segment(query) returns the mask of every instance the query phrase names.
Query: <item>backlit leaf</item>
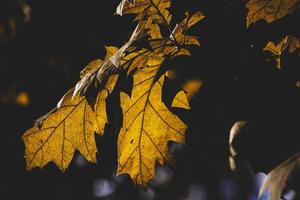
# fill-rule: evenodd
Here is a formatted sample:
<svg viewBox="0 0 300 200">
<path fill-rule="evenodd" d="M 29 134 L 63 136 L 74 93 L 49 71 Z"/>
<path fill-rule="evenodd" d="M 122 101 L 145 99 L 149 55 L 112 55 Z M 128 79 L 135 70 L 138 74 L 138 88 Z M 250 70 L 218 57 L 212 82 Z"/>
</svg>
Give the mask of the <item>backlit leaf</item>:
<svg viewBox="0 0 300 200">
<path fill-rule="evenodd" d="M 137 15 L 136 19 L 139 20 L 146 19 L 150 19 L 154 22 L 161 24 L 169 25 L 171 20 L 171 15 L 167 9 L 171 6 L 171 1 L 169 0 L 135 0 L 131 1 L 127 0 L 122 0 L 118 7 L 116 11 L 116 13 L 122 16 L 122 15 L 127 14 L 135 14 Z"/>
<path fill-rule="evenodd" d="M 133 87 L 131 97 L 124 93 L 121 93 L 121 105 L 123 113 L 123 126 L 119 133 L 118 142 L 118 174 L 128 173 L 136 184 L 143 186 L 146 186 L 152 178 L 154 178 L 155 167 L 156 163 L 163 165 L 170 161 L 170 157 L 168 149 L 168 141 L 180 142 L 184 142 L 184 133 L 187 127 L 176 115 L 172 114 L 162 101 L 162 87 L 165 75 L 162 75 L 157 81 L 156 77 L 160 66 L 163 60 L 158 57 L 152 56 L 147 67 L 139 70 L 133 75 Z M 187 102 L 184 98 L 183 102 Z M 178 96 L 180 99 L 182 96 Z"/>
<path fill-rule="evenodd" d="M 99 92 L 94 107 L 94 112 L 91 106 L 87 101 L 85 97 L 74 91 L 76 89 L 71 89 L 60 101 L 54 109 L 36 121 L 34 127 L 26 131 L 23 137 L 25 145 L 25 157 L 27 161 L 27 168 L 31 169 L 35 167 L 42 167 L 52 161 L 63 171 L 67 168 L 73 157 L 75 150 L 78 150 L 87 160 L 95 163 L 97 150 L 95 142 L 95 132 L 101 135 L 103 134 L 106 123 L 108 123 L 106 111 L 106 99 L 113 90 L 118 78 L 118 75 L 111 75 L 103 87 Z M 81 81 L 91 81 L 90 77 L 97 72 L 103 63 L 103 61 L 98 59 L 89 63 L 85 69 L 81 71 L 80 75 L 82 79 Z M 116 52 L 118 48 L 112 47 L 106 47 L 108 57 Z"/>
<path fill-rule="evenodd" d="M 63 171 L 67 168 L 74 155 L 75 150 L 77 150 L 90 162 L 96 163 L 96 156 L 97 150 L 95 142 L 95 136 L 94 129 L 95 117 L 92 109 L 84 97 L 75 96 L 72 101 L 73 88 L 64 96 L 59 109 L 49 114 L 42 124 L 40 128 L 36 125 L 32 128 L 26 131 L 22 138 L 25 144 L 25 156 L 27 163 L 27 169 L 31 169 L 35 167 L 44 167 L 48 162 L 53 162 Z"/>
<path fill-rule="evenodd" d="M 128 77 L 133 76 L 132 90 L 127 94 L 121 91 L 120 98 L 122 113 L 123 125 L 118 136 L 118 174 L 128 173 L 136 184 L 145 187 L 154 176 L 156 162 L 162 165 L 167 163 L 172 159 L 167 147 L 170 141 L 184 143 L 184 134 L 187 127 L 183 121 L 169 110 L 162 100 L 162 90 L 166 74 L 161 67 L 165 59 L 183 55 L 192 55 L 186 46 L 200 44 L 196 36 L 187 35 L 187 30 L 205 17 L 199 11 L 193 15 L 187 14 L 184 20 L 172 30 L 170 26 L 171 16 L 168 10 L 171 5 L 171 0 L 122 0 L 117 9 L 117 14 L 121 15 L 128 14 L 136 14 L 137 25 L 130 38 L 124 45 L 119 48 L 107 45 L 105 60 L 98 59 L 91 62 L 81 71 L 80 76 L 81 80 L 76 84 L 75 88 L 69 91 L 61 100 L 53 110 L 37 120 L 33 128 L 27 130 L 23 136 L 25 147 L 25 156 L 28 169 L 45 166 L 48 162 L 53 162 L 63 171 L 67 168 L 73 157 L 75 151 L 77 150 L 88 160 L 95 163 L 97 150 L 95 142 L 95 133 L 102 135 L 108 122 L 106 102 L 107 98 L 113 91 L 118 81 L 120 72 L 127 72 Z M 172 106 L 190 110 L 189 101 L 192 96 L 200 87 L 186 87 L 186 89 L 179 91 L 173 99 Z M 165 37 L 166 32 L 160 30 L 165 27 L 168 33 Z"/>
<path fill-rule="evenodd" d="M 277 44 L 276 44 L 272 42 L 268 42 L 265 48 L 264 49 L 265 51 L 269 51 L 275 56 L 277 63 L 277 67 L 280 68 L 281 68 L 281 59 L 280 59 L 282 52 L 287 51 L 290 53 L 292 53 L 296 50 L 300 48 L 300 41 L 299 39 L 292 36 L 286 36 Z"/>
<path fill-rule="evenodd" d="M 80 78 L 82 78 L 87 75 L 87 74 L 92 72 L 96 70 L 102 65 L 103 61 L 101 59 L 97 59 L 92 61 L 80 72 Z"/>
<path fill-rule="evenodd" d="M 182 90 L 178 92 L 174 98 L 171 105 L 172 107 L 181 108 L 187 109 L 191 109 L 186 93 Z"/>
<path fill-rule="evenodd" d="M 295 10 L 296 6 L 299 2 L 299 0 L 249 0 L 246 6 L 249 10 L 246 19 L 247 27 L 251 24 L 256 22 L 261 19 L 267 21 L 265 22 L 270 23 L 283 17 L 291 13 Z"/>
<path fill-rule="evenodd" d="M 191 15 L 188 13 L 186 13 L 186 18 L 179 24 L 174 28 L 173 33 L 174 36 L 177 42 L 181 45 L 195 45 L 199 46 L 200 44 L 197 37 L 196 36 L 192 36 L 186 35 L 187 31 L 194 25 L 200 21 L 205 17 L 201 12 L 196 12 L 195 14 Z"/>
</svg>

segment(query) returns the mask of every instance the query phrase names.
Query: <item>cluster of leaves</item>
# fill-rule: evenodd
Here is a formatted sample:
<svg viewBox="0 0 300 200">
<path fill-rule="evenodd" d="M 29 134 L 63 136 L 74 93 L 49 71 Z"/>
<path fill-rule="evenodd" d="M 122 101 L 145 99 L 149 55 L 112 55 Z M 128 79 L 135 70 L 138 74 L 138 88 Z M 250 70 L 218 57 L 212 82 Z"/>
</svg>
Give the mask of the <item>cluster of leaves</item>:
<svg viewBox="0 0 300 200">
<path fill-rule="evenodd" d="M 299 188 L 299 182 L 300 178 L 298 174 L 300 167 L 299 162 L 300 156 L 299 153 L 288 159 L 270 172 L 260 191 L 259 197 L 262 197 L 267 192 L 271 192 L 270 200 L 276 200 L 280 199 L 285 191 L 290 188 L 294 189 Z M 287 16 L 288 14 L 292 14 L 299 8 L 300 2 L 299 0 L 249 0 L 246 6 L 248 9 L 246 20 L 247 27 L 260 20 L 264 20 L 268 23 L 271 23 L 282 18 Z M 291 35 L 287 35 L 279 42 L 269 41 L 266 45 L 263 50 L 270 52 L 277 63 L 277 67 L 282 70 L 284 66 L 281 64 L 282 55 L 287 54 L 291 54 L 296 51 L 299 51 L 300 47 L 300 39 Z M 233 128 L 231 133 L 229 142 L 230 146 L 230 153 L 229 160 L 230 166 L 233 171 L 237 170 L 237 167 L 247 168 L 248 163 L 242 163 L 234 158 L 238 155 L 234 146 L 234 142 L 240 135 L 241 129 L 248 124 L 244 122 L 238 122 Z M 297 82 L 295 86 L 299 86 L 299 82 Z"/>
<path fill-rule="evenodd" d="M 247 27 L 256 22 L 260 20 L 264 20 L 268 23 L 271 23 L 284 17 L 289 14 L 291 14 L 298 8 L 300 4 L 300 0 L 249 0 L 246 6 L 249 10 L 246 18 Z M 300 40 L 292 35 L 287 35 L 278 42 L 279 43 L 272 41 L 268 42 L 263 50 L 271 52 L 277 63 L 277 67 L 282 70 L 281 57 L 282 59 L 282 54 L 287 53 L 292 53 L 296 50 L 300 48 Z"/>
<path fill-rule="evenodd" d="M 119 90 L 123 123 L 117 140 L 118 164 L 118 174 L 128 173 L 134 182 L 142 187 L 146 186 L 154 176 L 156 163 L 163 165 L 171 161 L 171 156 L 168 150 L 168 142 L 171 141 L 184 143 L 186 124 L 177 116 L 171 112 L 169 107 L 162 101 L 162 92 L 164 81 L 168 76 L 166 71 L 161 67 L 166 60 L 179 56 L 191 55 L 188 46 L 193 45 L 200 46 L 198 38 L 187 34 L 189 29 L 205 17 L 200 11 L 191 15 L 187 12 L 185 18 L 172 29 L 171 20 L 172 16 L 168 10 L 171 5 L 171 0 L 123 0 L 117 8 L 116 13 L 120 15 L 134 14 L 137 25 L 129 41 L 119 48 L 111 46 L 106 47 L 106 56 L 103 60 L 99 59 L 92 61 L 80 73 L 81 80 L 65 94 L 54 109 L 47 114 L 37 120 L 32 128 L 26 131 L 22 138 L 25 144 L 25 155 L 28 170 L 38 167 L 42 167 L 53 161 L 62 171 L 66 170 L 77 150 L 90 162 L 96 163 L 96 155 L 98 151 L 95 140 L 95 133 L 103 136 L 106 122 L 109 124 L 106 109 L 106 100 L 119 82 L 121 72 L 127 74 L 126 79 L 133 79 L 130 94 Z M 174 97 L 171 107 L 190 109 L 189 99 L 192 94 L 187 94 L 186 90 L 180 90 Z M 89 94 L 91 90 L 96 91 L 96 96 L 89 98 Z M 163 33 L 162 28 L 166 29 L 168 33 Z"/>
<path fill-rule="evenodd" d="M 179 117 L 171 112 L 169 107 L 162 100 L 163 81 L 171 75 L 162 66 L 168 60 L 178 56 L 191 56 L 188 46 L 193 45 L 200 46 L 197 36 L 188 35 L 189 29 L 205 17 L 201 12 L 192 14 L 186 13 L 185 19 L 174 27 L 171 26 L 172 15 L 169 11 L 171 0 L 122 0 L 115 12 L 120 15 L 134 14 L 137 25 L 130 39 L 124 45 L 119 48 L 111 46 L 106 47 L 106 58 L 92 61 L 80 74 L 81 79 L 76 86 L 66 93 L 55 108 L 47 114 L 36 121 L 33 128 L 27 130 L 23 136 L 23 140 L 25 144 L 25 156 L 27 163 L 27 169 L 44 166 L 50 162 L 54 162 L 62 171 L 66 170 L 72 159 L 76 149 L 89 161 L 96 163 L 96 155 L 98 151 L 95 141 L 95 134 L 104 135 L 105 124 L 109 123 L 106 110 L 106 100 L 123 78 L 120 73 L 126 73 L 125 79 L 133 79 L 130 93 L 120 90 L 120 99 L 123 123 L 118 136 L 117 146 L 118 158 L 118 174 L 128 173 L 133 181 L 140 186 L 146 186 L 154 176 L 156 163 L 163 165 L 171 161 L 171 156 L 168 150 L 168 142 L 171 141 L 183 143 L 187 126 Z M 246 5 L 248 12 L 246 19 L 247 27 L 260 20 L 265 20 L 268 24 L 293 13 L 299 5 L 300 0 L 248 0 Z M 271 200 L 277 200 L 290 182 L 294 180 L 294 176 L 299 168 L 299 153 L 271 171 L 259 194 L 261 195 L 270 189 L 271 193 Z M 271 52 L 279 69 L 283 68 L 281 61 L 282 54 L 290 54 L 300 49 L 300 40 L 293 35 L 286 35 L 279 43 L 272 41 L 268 42 L 262 50 Z M 192 95 L 184 86 L 174 97 L 171 106 L 184 109 L 190 109 L 189 100 Z M 234 131 L 230 138 L 230 165 L 235 170 L 239 165 L 235 159 L 238 154 L 232 144 L 237 135 Z M 90 91 L 96 91 L 96 95 L 90 98 Z"/>
</svg>

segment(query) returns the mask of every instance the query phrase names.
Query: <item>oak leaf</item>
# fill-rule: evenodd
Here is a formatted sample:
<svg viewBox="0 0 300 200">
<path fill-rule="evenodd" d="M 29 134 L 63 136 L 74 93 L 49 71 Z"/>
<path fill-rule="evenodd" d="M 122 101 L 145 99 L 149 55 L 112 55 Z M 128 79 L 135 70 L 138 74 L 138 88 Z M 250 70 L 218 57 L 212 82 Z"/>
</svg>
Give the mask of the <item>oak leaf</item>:
<svg viewBox="0 0 300 200">
<path fill-rule="evenodd" d="M 85 97 L 76 92 L 74 88 L 67 92 L 54 109 L 37 120 L 33 128 L 26 131 L 22 138 L 23 138 L 25 145 L 25 157 L 27 161 L 27 169 L 31 169 L 35 167 L 42 167 L 52 161 L 63 171 L 65 171 L 73 157 L 75 150 L 77 150 L 89 161 L 96 163 L 96 158 L 97 148 L 95 142 L 95 132 L 101 135 L 103 134 L 106 123 L 108 123 L 106 109 L 106 99 L 113 90 L 118 78 L 117 74 L 113 74 L 108 77 L 106 82 L 102 89 L 100 89 L 95 102 L 94 108 L 90 105 Z M 100 58 L 89 63 L 80 73 L 81 81 L 90 81 L 91 74 L 95 74 L 104 62 Z M 106 47 L 107 52 L 106 59 L 108 59 L 119 50 L 115 47 L 109 46 L 111 47 Z"/>
<path fill-rule="evenodd" d="M 39 128 L 37 124 L 32 128 L 26 131 L 22 138 L 25 144 L 25 156 L 27 163 L 27 169 L 29 170 L 35 167 L 42 167 L 52 161 L 63 171 L 67 168 L 74 155 L 75 150 L 77 150 L 89 161 L 96 163 L 96 156 L 97 150 L 95 142 L 95 136 L 94 129 L 95 117 L 92 109 L 84 97 L 78 95 L 72 98 L 73 90 L 72 88 L 62 99 L 59 109 L 56 110 L 47 116 Z"/>
<path fill-rule="evenodd" d="M 133 75 L 133 84 L 130 96 L 124 92 L 120 93 L 121 106 L 123 113 L 123 124 L 118 137 L 118 174 L 128 173 L 136 184 L 146 186 L 153 177 L 156 163 L 163 165 L 170 161 L 171 157 L 168 150 L 168 141 L 184 142 L 184 134 L 187 127 L 183 121 L 169 110 L 162 100 L 162 91 L 165 75 L 161 70 L 161 66 L 165 59 L 181 55 L 191 55 L 186 46 L 200 44 L 197 37 L 186 34 L 189 28 L 201 20 L 204 16 L 199 12 L 193 15 L 188 15 L 173 31 L 170 27 L 171 15 L 168 10 L 171 5 L 171 0 L 123 0 L 117 8 L 117 14 L 135 14 L 138 23 L 130 39 L 122 46 L 118 48 L 112 46 L 106 47 L 106 55 L 104 60 L 98 59 L 91 62 L 80 73 L 81 80 L 65 95 L 54 109 L 39 119 L 31 129 L 27 130 L 23 136 L 25 147 L 25 157 L 27 161 L 27 170 L 36 167 L 42 167 L 52 161 L 63 171 L 67 168 L 73 157 L 75 151 L 78 150 L 87 160 L 95 163 L 97 150 L 95 142 L 95 132 L 102 135 L 108 120 L 106 110 L 106 100 L 113 90 L 117 82 L 121 70 L 126 70 L 128 76 Z M 192 96 L 188 91 L 181 90 L 176 94 L 171 106 L 190 110 L 189 101 Z M 170 34 L 166 38 L 161 32 L 161 25 L 168 29 Z M 88 98 L 91 96 L 87 92 L 91 87 L 97 91 L 96 97 Z M 191 91 L 199 90 L 192 87 Z"/>
<path fill-rule="evenodd" d="M 251 24 L 256 22 L 261 19 L 264 20 L 268 23 L 270 23 L 283 17 L 293 12 L 299 4 L 300 0 L 249 0 L 246 6 L 249 10 L 247 15 L 246 20 L 247 27 Z"/>
<path fill-rule="evenodd" d="M 187 127 L 177 116 L 170 112 L 162 100 L 162 87 L 165 75 L 162 75 L 157 81 L 156 77 L 160 66 L 164 60 L 164 59 L 158 56 L 152 56 L 148 63 L 148 67 L 138 70 L 133 76 L 133 87 L 131 97 L 124 93 L 120 93 L 121 99 L 121 104 L 123 115 L 123 125 L 118 138 L 118 174 L 128 173 L 136 184 L 143 186 L 146 186 L 153 177 L 154 179 L 155 167 L 157 162 L 162 165 L 170 161 L 171 158 L 168 149 L 168 142 L 171 141 L 184 143 L 184 133 Z M 186 102 L 186 98 L 181 101 Z M 183 96 L 176 96 L 179 98 Z"/>
</svg>

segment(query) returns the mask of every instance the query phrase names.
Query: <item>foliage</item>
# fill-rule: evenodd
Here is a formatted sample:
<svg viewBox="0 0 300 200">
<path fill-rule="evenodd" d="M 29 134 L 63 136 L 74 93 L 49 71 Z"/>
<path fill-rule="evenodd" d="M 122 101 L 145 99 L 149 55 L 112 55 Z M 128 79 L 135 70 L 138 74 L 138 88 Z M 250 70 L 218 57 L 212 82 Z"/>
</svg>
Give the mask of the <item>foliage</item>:
<svg viewBox="0 0 300 200">
<path fill-rule="evenodd" d="M 299 0 L 249 0 L 246 6 L 249 10 L 246 20 L 247 20 L 247 26 L 258 21 L 259 20 L 264 20 L 270 23 L 283 17 L 291 13 L 296 9 L 299 4 Z"/>
<path fill-rule="evenodd" d="M 197 37 L 188 33 L 189 29 L 203 19 L 204 15 L 200 11 L 193 14 L 186 12 L 185 17 L 181 22 L 173 26 L 172 16 L 170 12 L 171 0 L 122 0 L 116 10 L 117 15 L 133 14 L 137 25 L 129 40 L 119 48 L 111 46 L 106 47 L 106 58 L 92 61 L 80 74 L 81 79 L 74 88 L 67 92 L 58 104 L 56 108 L 36 121 L 33 128 L 27 130 L 23 136 L 25 147 L 25 156 L 27 163 L 27 168 L 42 167 L 52 161 L 63 171 L 67 169 L 76 149 L 88 160 L 95 163 L 98 150 L 95 141 L 95 133 L 103 135 L 105 131 L 105 125 L 109 122 L 106 111 L 111 108 L 106 106 L 107 98 L 114 92 L 119 94 L 122 111 L 122 126 L 118 135 L 117 143 L 118 163 L 118 174 L 128 173 L 137 185 L 144 187 L 155 177 L 155 164 L 165 165 L 173 161 L 168 149 L 168 142 L 184 143 L 187 126 L 181 118 L 172 112 L 171 107 L 187 110 L 191 109 L 189 102 L 195 92 L 201 88 L 203 81 L 199 80 L 191 80 L 184 84 L 179 92 L 173 97 L 171 106 L 165 104 L 162 98 L 165 80 L 176 77 L 173 67 L 164 65 L 170 60 L 178 56 L 191 56 L 190 46 L 201 46 Z M 271 23 L 295 12 L 300 0 L 249 0 L 246 5 L 248 12 L 244 23 L 248 27 L 260 20 Z M 261 195 L 267 190 L 271 190 L 271 200 L 278 199 L 298 169 L 298 154 L 270 172 L 268 179 L 262 188 L 260 194 Z M 283 54 L 290 54 L 299 51 L 300 45 L 299 39 L 292 35 L 286 35 L 279 42 L 270 41 L 260 50 L 270 52 L 280 71 L 286 67 L 281 62 Z M 235 125 L 229 140 L 230 154 L 230 166 L 235 172 L 240 167 L 249 168 L 248 162 L 242 163 L 238 160 L 239 153 L 234 144 L 240 135 L 239 131 L 247 124 L 243 122 Z M 129 92 L 120 83 L 129 83 Z"/>
<path fill-rule="evenodd" d="M 67 92 L 58 104 L 56 108 L 35 122 L 34 127 L 26 131 L 23 138 L 26 147 L 25 156 L 27 163 L 27 168 L 42 167 L 52 161 L 63 171 L 67 168 L 77 149 L 88 161 L 96 163 L 96 155 L 98 151 L 96 146 L 94 132 L 103 135 L 105 126 L 108 121 L 106 111 L 106 100 L 113 90 L 117 83 L 119 73 L 126 71 L 128 79 L 133 76 L 132 90 L 129 95 L 125 91 L 120 92 L 121 107 L 123 111 L 123 126 L 119 134 L 118 143 L 118 174 L 128 173 L 136 184 L 146 186 L 154 176 L 155 166 L 157 162 L 162 165 L 170 162 L 171 157 L 168 150 L 168 141 L 184 142 L 184 134 L 187 127 L 179 117 L 172 113 L 162 100 L 162 89 L 166 76 L 162 66 L 166 59 L 171 59 L 177 56 L 190 55 L 190 51 L 186 48 L 191 45 L 200 45 L 197 37 L 186 34 L 188 30 L 205 16 L 200 12 L 191 15 L 187 12 L 184 20 L 171 29 L 171 15 L 167 10 L 171 4 L 171 0 L 159 1 L 131 1 L 123 0 L 117 8 L 118 15 L 131 14 L 136 14 L 137 25 L 129 41 L 119 48 L 115 47 L 106 47 L 107 55 L 103 61 L 99 59 L 91 62 L 80 74 L 81 79 L 74 88 Z M 173 105 L 178 108 L 190 109 L 187 93 L 182 90 L 174 98 Z M 98 91 L 94 102 L 90 102 L 85 96 L 92 87 Z M 165 27 L 169 31 L 167 36 L 160 32 L 161 27 Z M 188 94 L 192 95 L 193 91 Z"/>
</svg>

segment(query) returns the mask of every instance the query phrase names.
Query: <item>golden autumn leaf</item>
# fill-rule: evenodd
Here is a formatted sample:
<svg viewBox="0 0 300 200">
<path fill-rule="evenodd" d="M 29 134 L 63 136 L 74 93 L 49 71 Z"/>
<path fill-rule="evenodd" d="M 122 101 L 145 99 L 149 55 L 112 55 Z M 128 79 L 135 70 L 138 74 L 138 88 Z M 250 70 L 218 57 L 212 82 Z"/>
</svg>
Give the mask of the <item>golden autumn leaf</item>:
<svg viewBox="0 0 300 200">
<path fill-rule="evenodd" d="M 100 59 L 97 59 L 92 61 L 80 72 L 80 76 L 81 80 L 83 78 L 90 73 L 92 73 L 100 68 L 103 63 L 104 62 Z M 104 61 L 105 60 L 107 60 L 111 58 L 119 49 L 117 47 L 113 46 L 105 46 L 106 53 Z"/>
<path fill-rule="evenodd" d="M 172 102 L 171 106 L 174 107 L 181 108 L 190 109 L 189 102 L 199 91 L 203 85 L 204 83 L 204 81 L 200 79 L 196 78 L 192 78 L 187 80 L 183 83 L 181 85 L 182 90 L 177 93 Z M 174 70 L 168 70 L 165 74 L 168 79 L 175 81 L 178 79 L 178 72 Z"/>
<path fill-rule="evenodd" d="M 25 156 L 27 163 L 27 169 L 29 170 L 35 167 L 44 167 L 48 162 L 53 162 L 63 171 L 67 168 L 74 155 L 75 150 L 78 150 L 88 161 L 96 163 L 96 156 L 97 150 L 95 142 L 95 136 L 94 129 L 95 117 L 91 107 L 87 102 L 85 98 L 78 95 L 72 98 L 73 90 L 72 88 L 62 99 L 59 109 L 49 114 L 40 127 L 36 125 L 32 128 L 26 131 L 22 138 L 25 144 Z"/>
<path fill-rule="evenodd" d="M 272 42 L 268 42 L 265 48 L 264 47 L 264 51 L 268 51 L 272 53 L 275 57 L 277 62 L 277 67 L 280 68 L 281 68 L 281 61 L 280 57 L 282 52 L 287 51 L 290 53 L 292 53 L 296 50 L 300 48 L 300 41 L 298 38 L 291 36 L 286 36 L 277 44 L 276 44 Z"/>
<path fill-rule="evenodd" d="M 122 58 L 122 64 L 123 68 L 127 70 L 127 74 L 130 74 L 133 70 L 144 67 L 146 64 L 148 60 L 148 58 L 151 53 L 151 51 L 147 49 L 140 49 L 142 50 L 134 51 L 127 53 L 127 55 Z"/>
<path fill-rule="evenodd" d="M 155 166 L 157 162 L 162 165 L 170 161 L 170 155 L 168 149 L 168 141 L 180 142 L 184 142 L 184 133 L 187 127 L 177 116 L 170 112 L 162 100 L 162 87 L 165 75 L 162 75 L 157 81 L 156 77 L 160 66 L 164 59 L 158 56 L 152 56 L 148 63 L 148 67 L 138 70 L 133 76 L 133 87 L 131 97 L 124 93 L 121 93 L 121 105 L 123 113 L 123 125 L 120 131 L 118 139 L 118 174 L 128 173 L 136 184 L 143 186 L 146 186 L 155 175 Z M 186 98 L 181 101 L 186 102 Z M 182 96 L 178 96 L 180 99 Z"/>
<path fill-rule="evenodd" d="M 173 34 L 177 42 L 181 45 L 195 45 L 199 46 L 200 44 L 197 37 L 195 36 L 186 35 L 186 32 L 194 25 L 200 21 L 205 17 L 201 12 L 196 12 L 195 14 L 191 15 L 188 13 L 186 13 L 186 18 L 179 24 L 177 24 L 173 31 Z"/>
<path fill-rule="evenodd" d="M 36 167 L 42 167 L 52 161 L 63 171 L 67 168 L 73 157 L 75 151 L 77 150 L 88 160 L 95 163 L 97 150 L 95 142 L 95 133 L 102 135 L 108 120 L 106 109 L 106 100 L 113 90 L 117 82 L 121 70 L 127 72 L 127 76 L 133 76 L 133 86 L 130 96 L 122 92 L 120 94 L 121 107 L 123 112 L 123 123 L 118 138 L 118 174 L 128 173 L 136 184 L 146 186 L 153 177 L 156 163 L 163 165 L 170 161 L 171 157 L 168 150 L 168 141 L 184 142 L 184 134 L 187 127 L 183 121 L 169 110 L 162 100 L 162 91 L 165 75 L 160 68 L 165 59 L 181 55 L 190 55 L 187 45 L 200 45 L 197 37 L 186 34 L 189 28 L 205 17 L 200 11 L 192 15 L 187 14 L 184 20 L 172 30 L 170 27 L 171 15 L 168 10 L 171 5 L 171 0 L 123 0 L 117 8 L 117 14 L 135 14 L 138 23 L 129 40 L 119 48 L 107 45 L 105 60 L 98 59 L 91 62 L 80 72 L 81 81 L 62 98 L 57 107 L 39 119 L 31 129 L 27 130 L 23 136 L 25 147 L 25 156 L 27 163 L 27 170 Z M 172 102 L 172 106 L 185 109 L 190 109 L 189 101 L 193 92 L 182 90 L 178 92 Z M 97 93 L 92 99 L 87 91 L 93 85 Z M 169 30 L 169 35 L 165 37 L 161 30 L 162 25 Z M 158 72 L 164 74 L 159 77 Z"/>
<path fill-rule="evenodd" d="M 132 48 L 128 48 L 127 51 L 123 51 L 124 55 L 121 59 L 121 65 L 127 72 L 129 74 L 135 69 L 144 68 L 148 60 L 153 54 L 161 54 L 165 56 L 171 55 L 172 58 L 178 56 L 186 55 L 190 55 L 190 52 L 184 47 L 191 45 L 199 45 L 198 37 L 187 35 L 186 34 L 189 28 L 190 28 L 204 18 L 204 16 L 200 11 L 192 15 L 187 14 L 187 16 L 180 25 L 176 26 L 172 32 L 170 29 L 170 37 L 166 38 L 162 35 L 160 26 L 156 23 L 152 23 L 151 17 L 149 20 L 139 22 L 140 29 L 146 30 L 149 38 L 151 49 L 141 48 L 143 49 Z"/>
<path fill-rule="evenodd" d="M 248 9 L 248 13 L 246 19 L 247 27 L 251 24 L 256 22 L 261 19 L 267 21 L 265 22 L 270 23 L 283 17 L 293 12 L 296 8 L 300 1 L 298 0 L 249 0 L 246 6 Z"/>
<path fill-rule="evenodd" d="M 300 153 L 297 153 L 297 154 L 293 156 L 278 166 L 269 173 L 260 190 L 259 195 L 260 196 L 262 196 L 265 192 L 269 191 L 271 195 L 269 200 L 276 200 L 281 199 L 282 196 L 284 192 L 289 190 L 294 188 L 291 184 L 295 184 L 294 185 L 297 190 L 300 182 L 300 178 L 298 173 L 300 168 Z"/>
<path fill-rule="evenodd" d="M 175 49 L 176 47 L 168 38 L 164 38 L 161 33 L 160 26 L 154 23 L 152 23 L 152 20 L 146 20 L 148 21 L 143 21 L 139 22 L 139 26 L 141 30 L 145 30 L 149 38 L 149 42 L 151 47 L 151 49 L 143 48 L 140 49 L 135 47 L 127 48 L 128 49 L 122 53 L 124 53 L 122 57 L 121 58 L 120 62 L 123 69 L 127 70 L 127 74 L 130 74 L 133 70 L 145 67 L 149 59 L 153 54 L 154 53 L 167 55 Z"/>
<path fill-rule="evenodd" d="M 169 25 L 171 20 L 171 15 L 167 9 L 170 8 L 171 4 L 171 0 L 131 0 L 133 1 L 126 0 L 122 0 L 118 7 L 117 8 L 116 13 L 122 16 L 122 15 L 127 14 L 137 14 L 136 19 L 138 20 L 147 19 L 151 19 L 152 21 L 160 24 Z"/>
<path fill-rule="evenodd" d="M 181 84 L 181 87 L 186 96 L 188 100 L 190 100 L 197 94 L 204 84 L 204 80 L 202 80 L 198 78 L 191 78 L 185 81 L 185 82 Z M 178 78 L 178 72 L 174 70 L 168 70 L 165 74 L 168 79 L 176 81 Z M 180 95 L 180 93 L 176 94 L 179 95 Z M 174 101 L 176 98 L 172 101 L 174 102 Z"/>
<path fill-rule="evenodd" d="M 175 96 L 172 102 L 171 107 L 179 108 L 190 109 L 191 109 L 187 95 L 185 91 L 182 90 L 178 92 Z"/>
<path fill-rule="evenodd" d="M 27 169 L 31 169 L 35 167 L 42 167 L 52 161 L 63 171 L 67 168 L 73 157 L 75 150 L 78 150 L 87 160 L 95 163 L 97 150 L 95 142 L 95 132 L 101 135 L 103 134 L 106 123 L 108 123 L 106 111 L 106 99 L 113 90 L 118 78 L 118 74 L 108 76 L 107 81 L 103 87 L 99 92 L 93 110 L 91 105 L 87 102 L 86 98 L 75 92 L 75 89 L 72 89 L 61 99 L 56 108 L 51 111 L 37 120 L 33 128 L 26 131 L 22 138 L 25 144 L 25 157 L 27 161 Z M 81 81 L 90 81 L 91 74 L 95 74 L 104 62 L 100 58 L 89 63 L 80 73 Z M 110 58 L 119 49 L 112 47 L 106 47 L 107 53 L 106 58 Z"/>
<path fill-rule="evenodd" d="M 191 56 L 190 52 L 186 48 L 186 46 L 193 45 L 200 46 L 200 43 L 197 36 L 187 35 L 188 30 L 197 23 L 202 20 L 205 16 L 200 12 L 196 12 L 195 14 L 191 15 L 188 13 L 186 13 L 186 17 L 181 23 L 177 24 L 171 33 L 169 38 L 163 38 L 158 25 L 153 23 L 150 27 L 149 25 L 150 33 L 149 35 L 152 40 L 150 40 L 150 44 L 156 53 L 160 52 L 166 55 L 170 55 L 173 57 L 184 55 Z"/>
<path fill-rule="evenodd" d="M 80 75 L 81 80 L 83 78 L 88 74 L 100 67 L 103 62 L 101 59 L 97 59 L 92 61 L 82 70 L 81 69 Z"/>
</svg>

